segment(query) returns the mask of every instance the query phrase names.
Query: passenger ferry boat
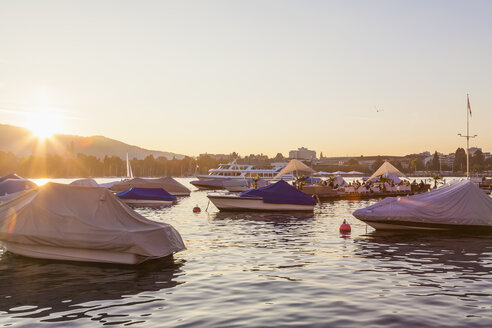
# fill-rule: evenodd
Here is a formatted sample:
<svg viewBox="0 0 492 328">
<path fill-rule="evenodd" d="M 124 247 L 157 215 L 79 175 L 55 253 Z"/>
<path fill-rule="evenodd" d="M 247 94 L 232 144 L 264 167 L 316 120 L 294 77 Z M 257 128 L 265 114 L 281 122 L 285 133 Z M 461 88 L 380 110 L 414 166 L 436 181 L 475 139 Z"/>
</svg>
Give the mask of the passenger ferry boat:
<svg viewBox="0 0 492 328">
<path fill-rule="evenodd" d="M 273 163 L 271 164 L 272 168 L 266 169 L 261 169 L 257 168 L 253 165 L 247 164 L 236 164 L 236 160 L 227 164 L 219 164 L 219 167 L 215 169 L 210 169 L 208 175 L 195 175 L 199 180 L 222 179 L 252 179 L 257 178 L 265 180 L 272 180 L 288 163 L 283 162 Z M 293 174 L 285 174 L 279 178 L 288 181 L 293 179 Z"/>
</svg>

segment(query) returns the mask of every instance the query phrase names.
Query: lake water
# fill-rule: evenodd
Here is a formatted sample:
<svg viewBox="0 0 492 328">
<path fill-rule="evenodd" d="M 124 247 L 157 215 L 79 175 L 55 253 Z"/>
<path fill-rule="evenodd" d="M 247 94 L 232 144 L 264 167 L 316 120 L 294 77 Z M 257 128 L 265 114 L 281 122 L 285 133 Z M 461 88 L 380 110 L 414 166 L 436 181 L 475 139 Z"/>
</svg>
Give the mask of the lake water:
<svg viewBox="0 0 492 328">
<path fill-rule="evenodd" d="M 180 199 L 177 205 L 159 210 L 143 209 L 137 211 L 153 220 L 171 223 L 181 234 L 188 249 L 176 254 L 172 260 L 152 261 L 136 267 L 59 262 L 30 259 L 2 252 L 0 256 L 0 326 L 17 327 L 133 326 L 138 327 L 427 327 L 492 327 L 492 237 L 439 234 L 378 233 L 350 215 L 354 210 L 373 204 L 375 200 L 325 202 L 311 214 L 302 215 L 243 213 L 221 213 L 211 204 L 207 207 L 206 191 L 199 191 Z M 338 230 L 344 218 L 352 225 L 352 234 L 343 237 Z M 198 204 L 203 210 L 198 214 L 192 213 L 192 208 Z M 177 179 L 189 186 L 190 179 Z"/>
</svg>

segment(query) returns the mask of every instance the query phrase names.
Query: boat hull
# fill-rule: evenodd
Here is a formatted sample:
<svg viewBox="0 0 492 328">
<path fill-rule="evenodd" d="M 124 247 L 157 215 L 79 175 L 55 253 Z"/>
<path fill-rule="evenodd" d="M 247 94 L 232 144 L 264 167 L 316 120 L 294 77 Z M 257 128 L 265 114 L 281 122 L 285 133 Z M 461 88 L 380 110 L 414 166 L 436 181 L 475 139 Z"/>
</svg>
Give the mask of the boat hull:
<svg viewBox="0 0 492 328">
<path fill-rule="evenodd" d="M 238 176 L 234 176 L 208 175 L 195 175 L 196 178 L 201 181 L 220 179 L 229 180 L 243 180 L 246 178 L 252 178 L 250 177 L 246 177 L 243 175 Z M 284 180 L 289 181 L 293 180 L 293 176 L 291 174 L 287 174 L 280 177 L 275 180 Z M 274 177 L 272 177 L 260 176 L 259 178 L 264 180 L 267 181 L 273 180 Z"/>
<path fill-rule="evenodd" d="M 251 187 L 247 186 L 228 186 L 224 188 L 230 192 L 240 192 L 245 191 L 251 189 Z"/>
<path fill-rule="evenodd" d="M 124 203 L 130 206 L 139 207 L 161 207 L 170 206 L 175 202 L 173 201 L 169 201 L 153 200 L 149 200 L 129 199 L 121 199 Z"/>
<path fill-rule="evenodd" d="M 168 192 L 172 195 L 177 197 L 181 197 L 190 196 L 190 192 Z"/>
<path fill-rule="evenodd" d="M 226 181 L 230 181 L 228 180 L 221 179 L 217 179 L 215 180 L 199 180 L 191 181 L 190 184 L 191 184 L 200 190 L 222 190 L 224 189 L 223 182 Z"/>
<path fill-rule="evenodd" d="M 263 202 L 263 198 L 241 197 L 230 195 L 209 195 L 207 196 L 214 205 L 221 211 L 289 211 L 293 211 L 312 212 L 315 205 L 280 204 L 267 203 Z"/>
<path fill-rule="evenodd" d="M 371 219 L 357 218 L 377 230 L 402 230 L 425 231 L 444 231 L 467 232 L 492 233 L 492 226 L 474 225 L 445 224 L 423 222 L 419 222 L 396 220 L 373 220 Z"/>
<path fill-rule="evenodd" d="M 6 249 L 8 251 L 15 254 L 33 258 L 70 261 L 107 263 L 124 264 L 138 264 L 153 258 L 130 253 L 103 250 L 85 249 L 58 247 L 43 245 L 30 245 L 4 241 L 0 242 Z"/>
</svg>

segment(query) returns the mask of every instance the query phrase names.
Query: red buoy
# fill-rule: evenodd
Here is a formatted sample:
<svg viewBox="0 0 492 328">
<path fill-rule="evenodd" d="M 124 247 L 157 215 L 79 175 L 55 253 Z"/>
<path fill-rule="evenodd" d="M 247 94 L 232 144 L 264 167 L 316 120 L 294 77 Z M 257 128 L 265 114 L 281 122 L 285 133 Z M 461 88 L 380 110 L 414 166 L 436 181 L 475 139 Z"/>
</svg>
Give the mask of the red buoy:
<svg viewBox="0 0 492 328">
<path fill-rule="evenodd" d="M 350 224 L 347 223 L 346 220 L 344 220 L 339 229 L 340 233 L 345 234 L 347 234 L 351 232 L 351 228 Z"/>
<path fill-rule="evenodd" d="M 193 210 L 194 213 L 200 213 L 201 211 L 200 207 L 198 205 L 194 207 Z"/>
</svg>

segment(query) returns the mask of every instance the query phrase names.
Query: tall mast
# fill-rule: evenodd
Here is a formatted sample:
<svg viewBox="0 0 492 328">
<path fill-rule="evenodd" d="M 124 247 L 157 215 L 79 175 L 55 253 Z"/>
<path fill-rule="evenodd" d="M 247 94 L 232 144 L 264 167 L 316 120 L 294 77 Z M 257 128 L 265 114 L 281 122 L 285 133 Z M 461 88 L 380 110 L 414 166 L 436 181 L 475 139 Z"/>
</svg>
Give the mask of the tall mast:
<svg viewBox="0 0 492 328">
<path fill-rule="evenodd" d="M 467 147 L 466 151 L 467 157 L 467 178 L 469 178 L 469 139 L 470 138 L 469 131 L 469 96 L 467 93 L 467 107 L 466 111 L 467 123 L 467 132 L 466 136 L 467 142 Z"/>
<path fill-rule="evenodd" d="M 133 178 L 133 171 L 132 173 L 131 165 L 129 159 L 128 153 L 127 152 L 126 157 L 127 174 L 127 178 Z"/>
<path fill-rule="evenodd" d="M 469 119 L 471 115 L 471 108 L 469 100 L 469 94 L 467 94 L 467 106 L 466 110 L 467 124 L 467 132 L 465 136 L 458 134 L 458 135 L 462 137 L 466 137 L 467 143 L 466 149 L 467 163 L 467 170 L 466 175 L 469 180 L 470 177 L 470 172 L 469 168 L 470 164 L 469 153 L 469 140 L 470 138 L 474 138 L 478 135 L 475 135 L 471 136 L 469 132 Z"/>
</svg>

